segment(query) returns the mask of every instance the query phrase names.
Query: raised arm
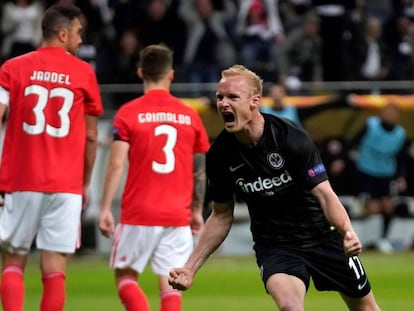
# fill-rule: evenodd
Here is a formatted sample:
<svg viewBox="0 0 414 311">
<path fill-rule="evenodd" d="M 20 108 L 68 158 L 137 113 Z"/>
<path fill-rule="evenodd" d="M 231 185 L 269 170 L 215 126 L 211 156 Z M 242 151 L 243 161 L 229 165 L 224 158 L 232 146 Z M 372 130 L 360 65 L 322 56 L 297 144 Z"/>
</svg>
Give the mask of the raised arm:
<svg viewBox="0 0 414 311">
<path fill-rule="evenodd" d="M 212 213 L 208 219 L 202 232 L 198 243 L 184 266 L 179 268 L 173 268 L 170 272 L 169 282 L 175 289 L 184 290 L 188 289 L 192 284 L 194 276 L 214 251 L 220 246 L 227 236 L 233 223 L 234 218 L 233 214 L 234 208 L 234 201 L 230 201 L 223 203 L 214 203 Z"/>
</svg>

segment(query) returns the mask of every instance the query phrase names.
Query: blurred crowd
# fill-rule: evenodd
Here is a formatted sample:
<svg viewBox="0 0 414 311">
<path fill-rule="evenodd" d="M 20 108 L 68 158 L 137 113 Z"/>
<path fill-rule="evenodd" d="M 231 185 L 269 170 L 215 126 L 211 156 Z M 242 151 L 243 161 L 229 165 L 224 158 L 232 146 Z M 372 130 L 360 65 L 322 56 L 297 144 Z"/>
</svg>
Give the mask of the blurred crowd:
<svg viewBox="0 0 414 311">
<path fill-rule="evenodd" d="M 137 83 L 136 68 L 140 50 L 146 45 L 163 42 L 175 50 L 176 82 L 216 82 L 221 69 L 235 63 L 241 63 L 260 74 L 265 81 L 281 81 L 293 87 L 303 81 L 394 80 L 411 80 L 414 76 L 414 0 L 217 0 L 17 0 L 2 0 L 1 5 L 1 60 L 6 59 L 34 49 L 40 43 L 40 19 L 45 8 L 56 2 L 70 2 L 79 6 L 84 12 L 84 41 L 79 51 L 79 56 L 94 65 L 100 83 Z"/>
</svg>

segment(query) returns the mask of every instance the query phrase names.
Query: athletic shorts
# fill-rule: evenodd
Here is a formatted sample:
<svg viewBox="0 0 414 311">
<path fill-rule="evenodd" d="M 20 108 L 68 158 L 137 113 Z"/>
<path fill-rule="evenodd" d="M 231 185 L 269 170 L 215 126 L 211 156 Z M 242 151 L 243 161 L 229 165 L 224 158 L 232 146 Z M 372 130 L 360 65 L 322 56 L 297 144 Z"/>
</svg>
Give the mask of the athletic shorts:
<svg viewBox="0 0 414 311">
<path fill-rule="evenodd" d="M 333 238 L 325 243 L 316 246 L 303 248 L 295 247 L 261 246 L 255 246 L 257 263 L 260 268 L 261 276 L 265 286 L 268 279 L 274 274 L 279 273 L 283 273 L 297 277 L 303 281 L 308 290 L 311 277 L 316 289 L 322 291 L 337 291 L 349 297 L 358 298 L 365 296 L 370 292 L 371 288 L 370 284 L 362 264 L 358 256 L 348 257 L 344 254 L 342 237 L 339 233 L 333 232 Z"/>
<path fill-rule="evenodd" d="M 116 230 L 114 237 L 110 259 L 110 267 L 118 269 L 131 268 L 139 273 L 143 272 L 148 262 L 151 262 L 152 269 L 155 274 L 160 275 L 168 276 L 171 268 L 176 267 L 183 266 L 187 260 L 193 248 L 193 240 L 191 230 L 189 226 L 181 227 L 141 226 L 136 225 L 118 224 Z"/>
<path fill-rule="evenodd" d="M 364 173 L 360 172 L 360 177 L 361 191 L 367 193 L 371 199 L 378 199 L 382 197 L 387 197 L 391 196 L 391 186 L 392 178 L 386 177 L 377 177 L 368 175 Z"/>
<path fill-rule="evenodd" d="M 64 193 L 45 193 L 25 191 L 21 192 L 6 193 L 3 211 L 0 221 L 0 238 L 3 249 L 9 252 L 23 255 L 28 254 L 36 237 L 36 246 L 38 249 L 70 254 L 75 252 L 76 247 L 80 245 L 80 223 L 82 204 L 82 196 L 78 194 Z"/>
</svg>

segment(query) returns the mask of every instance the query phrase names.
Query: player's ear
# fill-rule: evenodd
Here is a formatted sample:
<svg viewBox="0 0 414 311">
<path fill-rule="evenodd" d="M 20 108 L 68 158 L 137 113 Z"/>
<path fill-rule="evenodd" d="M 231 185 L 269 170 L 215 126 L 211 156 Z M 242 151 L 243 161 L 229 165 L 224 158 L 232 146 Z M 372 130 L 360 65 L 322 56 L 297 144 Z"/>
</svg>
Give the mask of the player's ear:
<svg viewBox="0 0 414 311">
<path fill-rule="evenodd" d="M 57 35 L 59 41 L 62 42 L 66 43 L 68 41 L 69 35 L 69 30 L 67 28 L 63 27 L 58 30 Z"/>
<path fill-rule="evenodd" d="M 143 80 L 143 75 L 141 67 L 138 67 L 137 70 L 137 76 L 141 79 Z"/>
<path fill-rule="evenodd" d="M 251 98 L 250 106 L 252 110 L 255 109 L 259 109 L 259 108 L 261 97 L 259 94 L 255 94 L 257 95 L 253 95 Z"/>
<path fill-rule="evenodd" d="M 173 81 L 174 80 L 174 76 L 175 74 L 174 70 L 171 69 L 168 73 L 168 77 L 170 81 Z"/>
</svg>

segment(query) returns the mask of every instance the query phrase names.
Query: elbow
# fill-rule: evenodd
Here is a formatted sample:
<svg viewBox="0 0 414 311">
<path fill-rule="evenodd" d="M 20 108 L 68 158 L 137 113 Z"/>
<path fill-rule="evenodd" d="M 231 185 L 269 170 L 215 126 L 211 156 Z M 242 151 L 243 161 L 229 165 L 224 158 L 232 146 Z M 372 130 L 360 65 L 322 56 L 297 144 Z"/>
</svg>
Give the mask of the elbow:
<svg viewBox="0 0 414 311">
<path fill-rule="evenodd" d="M 229 228 L 233 225 L 234 221 L 234 215 L 232 214 L 227 214 L 221 218 L 221 221 L 224 226 Z"/>
</svg>

